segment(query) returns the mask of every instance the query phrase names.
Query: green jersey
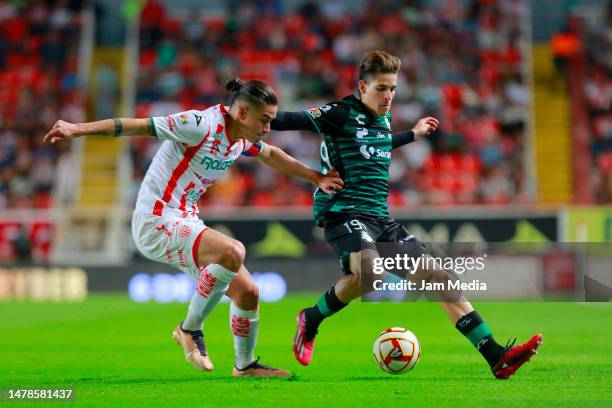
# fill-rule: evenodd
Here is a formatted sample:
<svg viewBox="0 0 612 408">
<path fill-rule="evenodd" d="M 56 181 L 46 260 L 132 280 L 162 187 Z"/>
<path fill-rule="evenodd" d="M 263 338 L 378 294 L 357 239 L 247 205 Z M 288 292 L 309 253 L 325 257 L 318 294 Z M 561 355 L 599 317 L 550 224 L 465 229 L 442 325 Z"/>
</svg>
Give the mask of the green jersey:
<svg viewBox="0 0 612 408">
<path fill-rule="evenodd" d="M 390 112 L 385 116 L 377 116 L 371 113 L 360 100 L 353 96 L 348 96 L 340 101 L 334 102 L 321 107 L 308 110 L 306 112 L 319 133 L 323 135 L 320 152 L 323 174 L 335 167 L 344 181 L 344 188 L 336 194 L 326 194 L 318 188 L 315 194 L 313 213 L 316 221 L 321 224 L 333 213 L 358 213 L 379 216 L 389 216 L 387 201 L 389 190 L 389 168 L 391 161 L 392 137 Z"/>
</svg>

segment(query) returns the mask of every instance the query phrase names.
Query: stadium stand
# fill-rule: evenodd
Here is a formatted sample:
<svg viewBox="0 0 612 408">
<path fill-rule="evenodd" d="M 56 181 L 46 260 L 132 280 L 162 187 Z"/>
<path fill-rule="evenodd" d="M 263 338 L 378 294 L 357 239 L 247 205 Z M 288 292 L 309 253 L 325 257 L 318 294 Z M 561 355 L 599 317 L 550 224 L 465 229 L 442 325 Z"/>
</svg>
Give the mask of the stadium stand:
<svg viewBox="0 0 612 408">
<path fill-rule="evenodd" d="M 12 2 L 1 2 L 0 7 L 0 209 L 42 209 L 51 207 L 51 192 L 58 160 L 69 148 L 68 144 L 46 145 L 41 142 L 44 133 L 59 117 L 71 121 L 85 121 L 85 106 L 82 92 L 79 88 L 76 74 L 78 45 L 80 26 L 77 2 L 33 2 L 19 6 Z M 48 255 L 51 238 L 51 227 L 48 219 L 37 219 L 31 216 L 28 224 L 13 220 L 0 221 L 0 261 L 12 262 L 21 259 L 44 260 Z"/>
<path fill-rule="evenodd" d="M 160 115 L 191 108 L 204 108 L 226 97 L 219 79 L 233 73 L 245 79 L 258 78 L 271 82 L 281 96 L 281 109 L 299 109 L 315 106 L 353 92 L 358 60 L 367 49 L 383 48 L 401 57 L 403 63 L 398 92 L 393 108 L 394 130 L 407 129 L 422 115 L 434 115 L 441 119 L 442 129 L 435 137 L 395 152 L 391 172 L 392 186 L 389 200 L 392 206 L 525 203 L 532 201 L 533 194 L 526 179 L 523 161 L 529 97 L 523 65 L 521 20 L 527 13 L 524 2 L 483 0 L 466 3 L 450 1 L 422 4 L 418 1 L 398 2 L 366 2 L 364 7 L 348 11 L 346 2 L 303 2 L 294 10 L 286 10 L 280 2 L 233 2 L 223 14 L 205 15 L 194 10 L 178 15 L 172 14 L 157 0 L 149 0 L 142 13 L 140 64 L 136 111 L 139 116 Z M 231 174 L 233 182 L 221 183 L 204 199 L 207 206 L 226 205 L 286 206 L 307 205 L 311 202 L 311 186 L 274 175 L 244 159 Z M 290 132 L 271 134 L 271 141 L 310 165 L 318 165 L 318 137 Z M 135 184 L 141 179 L 156 149 L 150 142 L 138 141 L 132 147 Z"/>
<path fill-rule="evenodd" d="M 609 3 L 605 12 L 600 14 L 598 19 L 593 19 L 591 23 L 586 25 L 585 55 L 587 64 L 584 73 L 584 98 L 588 115 L 589 128 L 592 158 L 592 171 L 593 201 L 600 203 L 612 203 L 612 48 L 612 3 Z"/>
<path fill-rule="evenodd" d="M 0 208 L 46 208 L 50 206 L 50 196 L 57 160 L 69 147 L 65 145 L 43 145 L 42 136 L 48 127 L 59 118 L 71 121 L 81 121 L 86 120 L 83 95 L 78 86 L 76 73 L 79 24 L 77 10 L 60 5 L 51 8 L 43 1 L 20 7 L 4 1 L 0 6 L 0 138 Z"/>
</svg>

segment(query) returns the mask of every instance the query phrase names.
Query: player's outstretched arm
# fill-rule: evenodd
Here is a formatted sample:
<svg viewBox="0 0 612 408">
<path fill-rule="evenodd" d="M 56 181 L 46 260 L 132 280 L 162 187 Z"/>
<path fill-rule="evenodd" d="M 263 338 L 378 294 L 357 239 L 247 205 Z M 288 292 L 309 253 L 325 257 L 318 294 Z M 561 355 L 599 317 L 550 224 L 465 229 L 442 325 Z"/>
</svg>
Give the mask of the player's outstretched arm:
<svg viewBox="0 0 612 408">
<path fill-rule="evenodd" d="M 57 141 L 70 140 L 76 137 L 88 135 L 110 135 L 114 136 L 127 135 L 140 135 L 138 136 L 152 135 L 151 120 L 147 118 L 146 119 L 126 118 L 116 118 L 112 119 L 107 119 L 93 122 L 79 123 L 72 123 L 61 120 L 58 120 L 44 137 L 45 142 L 55 143 Z"/>
<path fill-rule="evenodd" d="M 302 111 L 298 112 L 280 111 L 272 121 L 271 124 L 271 129 L 279 131 L 294 130 L 304 130 L 314 132 L 318 132 L 307 113 Z"/>
<path fill-rule="evenodd" d="M 342 189 L 344 184 L 336 171 L 331 172 L 325 175 L 307 166 L 291 156 L 276 146 L 266 145 L 263 151 L 257 157 L 258 160 L 276 170 L 285 174 L 307 180 L 317 185 L 323 191 L 328 194 L 333 194 Z"/>
<path fill-rule="evenodd" d="M 409 131 L 398 133 L 392 135 L 392 149 L 411 143 L 420 139 L 436 131 L 439 125 L 439 121 L 435 118 L 431 117 L 426 117 L 419 120 L 413 129 Z"/>
</svg>

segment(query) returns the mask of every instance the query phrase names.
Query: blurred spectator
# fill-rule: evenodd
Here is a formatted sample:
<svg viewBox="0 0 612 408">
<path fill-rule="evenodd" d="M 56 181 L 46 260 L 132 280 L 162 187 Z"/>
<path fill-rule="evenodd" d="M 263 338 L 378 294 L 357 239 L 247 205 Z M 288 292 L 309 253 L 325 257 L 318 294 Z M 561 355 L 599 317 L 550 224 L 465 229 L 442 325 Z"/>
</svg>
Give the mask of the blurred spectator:
<svg viewBox="0 0 612 408">
<path fill-rule="evenodd" d="M 599 12 L 593 14 L 597 16 L 586 25 L 585 42 L 585 48 L 586 66 L 584 80 L 584 100 L 588 114 L 591 139 L 592 165 L 592 176 L 591 185 L 595 202 L 602 203 L 612 203 L 612 197 L 612 1 Z"/>
<path fill-rule="evenodd" d="M 71 2 L 63 0 L 40 2 L 2 2 L 0 9 L 0 208 L 44 208 L 50 205 L 51 186 L 54 179 L 56 163 L 62 152 L 67 149 L 65 145 L 44 145 L 41 140 L 45 130 L 59 117 L 68 120 L 81 121 L 85 119 L 83 95 L 78 88 L 75 70 L 79 36 L 79 18 Z"/>
<path fill-rule="evenodd" d="M 115 110 L 117 106 L 119 91 L 119 87 L 117 74 L 113 68 L 109 63 L 101 63 L 94 74 L 93 83 L 93 88 L 92 93 L 96 96 L 93 101 L 95 105 L 94 109 L 95 113 L 95 119 L 99 120 L 115 116 Z"/>
<path fill-rule="evenodd" d="M 568 24 L 565 28 L 551 37 L 551 48 L 554 60 L 554 65 L 557 71 L 556 82 L 557 84 L 566 82 L 570 60 L 581 52 L 581 45 L 580 40 L 574 31 L 573 31 Z"/>
</svg>

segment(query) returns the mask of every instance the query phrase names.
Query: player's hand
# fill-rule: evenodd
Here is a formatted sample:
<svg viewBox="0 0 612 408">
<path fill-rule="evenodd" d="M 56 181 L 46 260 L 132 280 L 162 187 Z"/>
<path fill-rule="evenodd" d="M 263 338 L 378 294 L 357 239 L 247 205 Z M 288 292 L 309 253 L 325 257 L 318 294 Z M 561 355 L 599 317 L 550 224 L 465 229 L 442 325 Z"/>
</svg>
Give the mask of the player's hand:
<svg viewBox="0 0 612 408">
<path fill-rule="evenodd" d="M 80 129 L 78 125 L 76 124 L 60 120 L 58 120 L 53 126 L 49 132 L 44 136 L 44 142 L 47 143 L 47 142 L 54 143 L 57 141 L 66 140 L 70 140 L 80 135 L 79 131 Z"/>
<path fill-rule="evenodd" d="M 333 169 L 325 175 L 319 173 L 319 177 L 316 183 L 321 190 L 327 194 L 335 194 L 343 188 L 344 184 L 343 180 L 339 176 L 338 170 Z"/>
<path fill-rule="evenodd" d="M 415 137 L 415 141 L 436 131 L 439 125 L 439 121 L 435 118 L 431 117 L 427 117 L 419 120 L 415 126 L 412 130 L 413 130 Z"/>
</svg>

